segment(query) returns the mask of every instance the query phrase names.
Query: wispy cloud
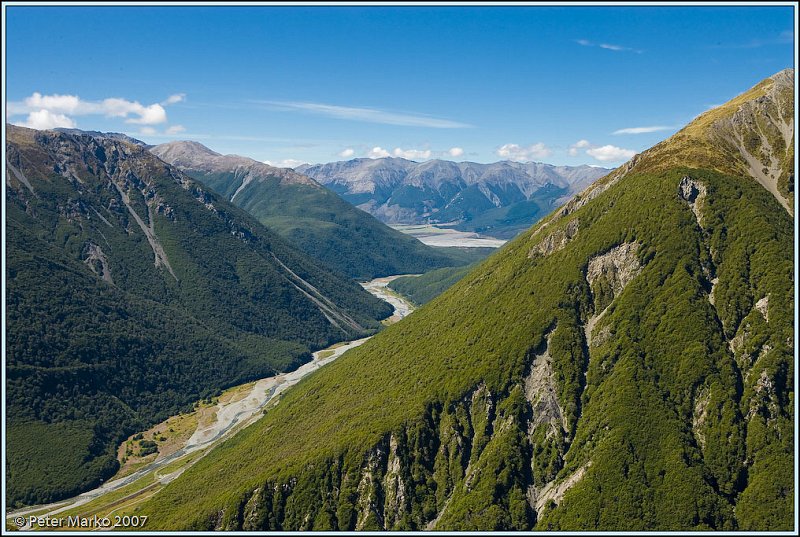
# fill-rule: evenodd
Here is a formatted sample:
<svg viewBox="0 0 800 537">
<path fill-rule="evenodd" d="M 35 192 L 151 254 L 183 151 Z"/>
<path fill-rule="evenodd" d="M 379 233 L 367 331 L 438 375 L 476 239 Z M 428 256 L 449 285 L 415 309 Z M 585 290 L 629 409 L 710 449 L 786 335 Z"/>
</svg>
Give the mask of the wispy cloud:
<svg viewBox="0 0 800 537">
<path fill-rule="evenodd" d="M 643 134 L 671 130 L 675 128 L 671 126 L 667 126 L 659 125 L 657 126 L 634 127 L 619 129 L 613 132 L 612 135 L 635 134 Z"/>
<path fill-rule="evenodd" d="M 552 150 L 543 143 L 539 142 L 528 146 L 521 146 L 513 143 L 505 144 L 496 150 L 496 154 L 500 157 L 509 160 L 520 162 L 530 161 L 536 159 L 546 158 L 552 154 Z"/>
<path fill-rule="evenodd" d="M 176 135 L 178 134 L 186 131 L 186 128 L 181 125 L 173 125 L 166 129 L 165 133 L 168 135 Z"/>
<path fill-rule="evenodd" d="M 166 100 L 162 101 L 161 105 L 169 105 L 174 104 L 185 101 L 186 95 L 185 93 L 174 94 L 169 96 Z"/>
<path fill-rule="evenodd" d="M 794 44 L 794 35 L 793 30 L 785 30 L 777 35 L 766 38 L 754 38 L 747 42 L 733 43 L 718 43 L 709 47 L 713 49 L 750 49 L 773 45 L 779 45 Z"/>
<path fill-rule="evenodd" d="M 586 39 L 579 39 L 574 42 L 580 45 L 586 47 L 595 47 L 607 50 L 618 52 L 633 52 L 639 54 L 643 53 L 643 50 L 624 46 L 615 44 L 605 43 L 595 43 L 590 41 Z"/>
<path fill-rule="evenodd" d="M 267 105 L 277 110 L 304 112 L 339 119 L 391 125 L 449 129 L 460 128 L 470 128 L 472 125 L 447 119 L 431 117 L 426 115 L 411 113 L 400 113 L 371 108 L 350 107 L 319 103 L 307 102 L 279 101 L 256 101 L 260 104 Z"/>
</svg>

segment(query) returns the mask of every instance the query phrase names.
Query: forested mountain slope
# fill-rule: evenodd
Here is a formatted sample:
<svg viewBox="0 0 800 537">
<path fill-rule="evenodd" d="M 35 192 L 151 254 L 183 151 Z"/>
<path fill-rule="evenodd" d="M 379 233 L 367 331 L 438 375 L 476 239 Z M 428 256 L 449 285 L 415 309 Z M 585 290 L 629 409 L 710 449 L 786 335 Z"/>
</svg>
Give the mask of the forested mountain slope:
<svg viewBox="0 0 800 537">
<path fill-rule="evenodd" d="M 296 386 L 258 422 L 219 447 L 139 508 L 154 528 L 232 529 L 645 530 L 793 530 L 794 478 L 793 219 L 785 207 L 794 171 L 774 133 L 793 145 L 793 71 L 781 72 L 724 106 L 699 117 L 684 130 L 610 174 L 548 218 L 501 249 L 444 294 Z M 768 161 L 783 163 L 776 173 L 780 197 L 766 189 L 742 148 L 721 135 L 732 124 L 744 139 L 769 140 Z"/>
<path fill-rule="evenodd" d="M 403 276 L 392 281 L 388 284 L 389 288 L 409 299 L 415 304 L 420 305 L 427 303 L 445 291 L 470 272 L 474 267 L 469 265 L 464 267 L 448 267 L 434 270 L 418 276 Z"/>
<path fill-rule="evenodd" d="M 221 388 L 291 369 L 310 359 L 310 350 L 374 332 L 392 309 L 350 280 L 333 275 L 243 212 L 137 145 L 110 138 L 7 126 L 6 197 L 7 251 L 7 313 L 8 491 L 10 504 L 52 501 L 96 485 L 116 470 L 115 443 Z"/>
<path fill-rule="evenodd" d="M 290 169 L 273 167 L 246 157 L 219 154 L 196 142 L 178 141 L 155 146 L 150 150 L 161 159 L 175 166 L 217 192 L 228 200 L 251 213 L 265 225 L 300 247 L 303 251 L 342 273 L 355 278 L 369 279 L 395 274 L 424 272 L 433 268 L 460 265 L 462 259 L 426 245 L 414 238 L 392 229 L 365 212 L 354 207 L 312 179 Z"/>
</svg>

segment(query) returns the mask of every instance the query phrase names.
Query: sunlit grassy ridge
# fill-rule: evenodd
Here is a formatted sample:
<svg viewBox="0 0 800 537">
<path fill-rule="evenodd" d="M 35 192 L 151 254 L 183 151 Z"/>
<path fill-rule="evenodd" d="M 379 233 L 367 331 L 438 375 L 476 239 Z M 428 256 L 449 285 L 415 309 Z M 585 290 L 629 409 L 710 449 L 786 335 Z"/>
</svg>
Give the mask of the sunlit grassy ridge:
<svg viewBox="0 0 800 537">
<path fill-rule="evenodd" d="M 312 480 L 301 488 L 311 495 L 295 508 L 315 512 L 324 507 L 314 489 L 326 490 L 325 479 L 315 474 L 340 459 L 343 473 L 359 471 L 371 446 L 379 445 L 389 433 L 414 438 L 409 429 L 425 428 L 431 443 L 427 470 L 433 470 L 443 440 L 436 441 L 444 414 L 459 412 L 459 403 L 483 383 L 497 400 L 506 400 L 520 383 L 534 351 L 542 346 L 547 331 L 556 326 L 552 351 L 559 380 L 559 398 L 571 418 L 575 439 L 555 468 L 541 467 L 541 475 L 565 476 L 585 462 L 593 460 L 584 484 L 563 500 L 582 507 L 542 513 L 542 523 L 561 528 L 651 528 L 738 527 L 727 494 L 747 499 L 748 481 L 740 482 L 747 447 L 743 417 L 754 403 L 737 390 L 738 370 L 715 318 L 740 326 L 737 309 L 716 311 L 708 302 L 699 251 L 702 236 L 689 211 L 674 194 L 680 173 L 663 177 L 644 175 L 626 180 L 639 188 L 610 190 L 599 202 L 576 213 L 587 229 L 569 248 L 537 263 L 527 257 L 531 242 L 527 233 L 489 260 L 438 299 L 298 386 L 257 424 L 219 448 L 142 509 L 167 527 L 207 527 L 222 509 L 227 523 L 236 527 L 239 502 L 263 484 Z M 750 385 L 764 372 L 781 381 L 782 400 L 756 444 L 765 442 L 769 460 L 783 460 L 783 470 L 770 478 L 790 485 L 790 452 L 774 438 L 791 433 L 791 406 L 785 398 L 792 381 L 791 350 L 785 344 L 791 333 L 791 223 L 785 215 L 777 226 L 756 215 L 764 209 L 780 214 L 769 194 L 750 182 L 703 172 L 692 172 L 718 189 L 716 204 L 733 206 L 717 216 L 728 232 L 755 246 L 750 262 L 757 260 L 758 285 L 738 286 L 754 277 L 734 260 L 719 262 L 718 303 L 752 303 L 755 295 L 771 295 L 770 330 L 765 334 L 772 347 L 749 373 Z M 587 389 L 584 393 L 580 373 L 586 368 L 581 323 L 593 308 L 583 272 L 587 259 L 634 238 L 642 243 L 641 256 L 651 256 L 643 272 L 617 300 L 607 320 L 617 336 L 590 354 Z M 693 404 L 699 386 L 712 390 L 719 409 L 705 450 L 699 449 L 691 431 Z M 464 481 L 451 477 L 453 489 L 462 494 L 463 512 L 457 495 L 450 503 L 442 528 L 485 527 L 459 515 L 483 510 L 502 497 L 503 486 L 470 508 L 475 496 L 458 488 Z M 776 523 L 786 524 L 791 495 L 761 499 L 761 513 L 772 505 Z M 629 501 L 596 501 L 597 487 L 611 482 L 629 492 Z M 524 441 L 524 404 L 515 425 L 522 432 L 510 441 L 521 459 L 526 461 L 534 447 Z M 648 477 L 625 478 L 623 467 L 634 463 L 648 466 Z M 424 498 L 447 485 L 425 479 L 418 490 Z M 718 243 L 720 255 L 730 255 L 743 245 Z M 589 518 L 586 501 L 600 510 L 605 518 Z M 483 464 L 494 467 L 501 462 L 487 450 Z M 686 509 L 667 508 L 682 496 Z M 423 527 L 424 517 L 399 527 Z M 641 509 L 650 512 L 648 519 L 629 516 Z M 653 492 L 649 479 L 667 480 Z M 530 526 L 535 519 L 530 511 L 520 527 Z M 349 527 L 350 519 L 338 520 L 334 527 Z M 475 440 L 464 430 L 465 443 Z M 723 439 L 733 433 L 732 445 Z"/>
<path fill-rule="evenodd" d="M 153 527 L 172 529 L 341 529 L 786 530 L 792 527 L 794 449 L 793 222 L 778 200 L 747 174 L 721 171 L 689 142 L 684 166 L 680 150 L 666 145 L 640 158 L 659 165 L 623 168 L 531 230 L 503 247 L 438 298 L 290 390 L 260 421 L 222 445 L 138 510 L 152 516 Z"/>
</svg>

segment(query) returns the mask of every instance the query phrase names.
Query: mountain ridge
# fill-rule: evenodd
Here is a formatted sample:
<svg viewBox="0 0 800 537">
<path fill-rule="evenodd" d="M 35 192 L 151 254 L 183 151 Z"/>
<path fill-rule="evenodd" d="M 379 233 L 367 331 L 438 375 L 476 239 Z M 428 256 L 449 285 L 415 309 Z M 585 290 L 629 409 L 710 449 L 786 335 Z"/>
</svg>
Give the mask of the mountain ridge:
<svg viewBox="0 0 800 537">
<path fill-rule="evenodd" d="M 260 421 L 213 452 L 136 510 L 164 528 L 271 530 L 684 530 L 791 530 L 794 518 L 793 311 L 793 223 L 783 204 L 748 173 L 721 174 L 694 145 L 679 137 L 651 152 L 644 152 L 492 255 L 449 290 L 296 387 Z M 657 171 L 643 166 L 664 163 L 669 157 L 693 166 L 669 164 Z M 793 94 L 782 94 L 783 107 L 794 109 Z"/>
<path fill-rule="evenodd" d="M 144 147 L 117 139 L 7 126 L 6 162 L 7 286 L 7 350 L 9 449 L 9 502 L 31 504 L 54 500 L 96 486 L 116 469 L 116 443 L 131 433 L 225 387 L 295 368 L 310 359 L 310 352 L 335 342 L 374 333 L 392 309 L 346 277 L 335 275 L 262 226 L 255 219 L 148 152 Z"/>
</svg>

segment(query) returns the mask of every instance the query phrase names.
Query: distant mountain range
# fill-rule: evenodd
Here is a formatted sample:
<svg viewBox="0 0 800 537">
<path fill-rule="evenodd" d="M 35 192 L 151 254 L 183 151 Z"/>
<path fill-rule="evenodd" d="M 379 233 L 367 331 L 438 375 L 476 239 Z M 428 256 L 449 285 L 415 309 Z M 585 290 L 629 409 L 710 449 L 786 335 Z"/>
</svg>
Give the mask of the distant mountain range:
<svg viewBox="0 0 800 537">
<path fill-rule="evenodd" d="M 593 181 L 607 174 L 609 169 L 585 165 L 576 167 L 506 161 L 487 164 L 433 160 L 420 163 L 400 158 L 361 159 L 312 165 L 305 164 L 294 169 L 311 177 L 336 192 L 351 203 L 389 224 L 453 224 L 456 229 L 479 232 L 501 238 L 510 238 L 550 212 L 573 194 L 582 190 Z"/>
<path fill-rule="evenodd" d="M 209 187 L 231 202 L 253 214 L 262 223 L 330 267 L 348 276 L 365 279 L 394 274 L 423 272 L 440 267 L 459 265 L 476 260 L 476 254 L 453 249 L 432 248 L 411 237 L 390 228 L 369 214 L 355 207 L 307 176 L 287 168 L 276 168 L 250 158 L 234 155 L 222 155 L 196 142 L 176 141 L 152 147 L 151 152 Z"/>
</svg>

